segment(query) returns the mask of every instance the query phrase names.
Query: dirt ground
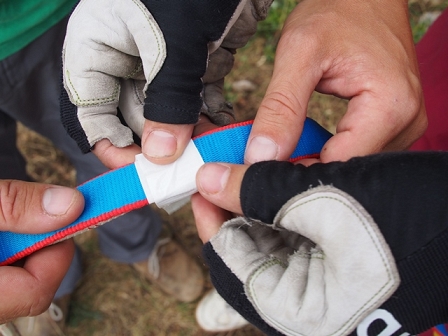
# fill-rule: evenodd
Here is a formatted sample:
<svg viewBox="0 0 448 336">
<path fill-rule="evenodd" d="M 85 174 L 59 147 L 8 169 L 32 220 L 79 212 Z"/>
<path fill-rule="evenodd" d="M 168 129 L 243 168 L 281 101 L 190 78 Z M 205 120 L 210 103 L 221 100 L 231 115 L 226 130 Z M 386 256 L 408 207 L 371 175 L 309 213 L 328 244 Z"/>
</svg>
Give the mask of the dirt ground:
<svg viewBox="0 0 448 336">
<path fill-rule="evenodd" d="M 239 330 L 220 334 L 209 334 L 201 331 L 195 322 L 194 312 L 197 302 L 186 304 L 177 302 L 143 279 L 128 266 L 114 262 L 104 257 L 98 249 L 95 231 L 90 231 L 74 238 L 83 253 L 84 277 L 73 296 L 67 330 L 67 336 L 105 335 L 112 336 L 142 335 L 146 336 L 181 335 L 189 336 L 210 335 L 258 336 L 263 334 L 249 326 Z M 265 39 L 260 37 L 255 39 L 245 48 L 237 53 L 236 58 L 235 69 L 229 77 L 226 85 L 228 98 L 232 100 L 239 120 L 253 119 L 271 76 L 273 65 L 265 56 Z M 75 186 L 76 173 L 66 157 L 45 139 L 19 125 L 18 144 L 28 162 L 28 172 L 36 181 L 71 186 Z M 163 218 L 165 223 L 173 232 L 176 238 L 202 266 L 204 274 L 208 278 L 208 269 L 202 262 L 201 251 L 202 244 L 197 236 L 189 205 L 170 216 L 156 208 Z M 335 132 L 335 125 L 346 110 L 347 101 L 314 93 L 308 107 L 308 114 L 331 132 Z M 419 19 L 423 13 L 435 12 L 448 5 L 446 1 L 410 1 L 410 10 L 415 34 L 422 34 Z M 237 92 L 232 85 L 242 80 L 249 80 L 254 86 L 253 91 Z M 204 293 L 213 286 L 207 280 Z"/>
</svg>

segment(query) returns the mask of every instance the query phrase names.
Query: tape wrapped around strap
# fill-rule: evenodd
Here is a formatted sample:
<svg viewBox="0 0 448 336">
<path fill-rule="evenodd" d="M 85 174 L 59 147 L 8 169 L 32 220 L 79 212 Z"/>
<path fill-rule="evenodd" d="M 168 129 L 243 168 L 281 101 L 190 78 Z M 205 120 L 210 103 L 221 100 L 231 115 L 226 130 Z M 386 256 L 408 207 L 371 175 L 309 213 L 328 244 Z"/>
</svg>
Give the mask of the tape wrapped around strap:
<svg viewBox="0 0 448 336">
<path fill-rule="evenodd" d="M 22 234 L 4 231 L 0 231 L 0 266 L 10 264 L 42 248 L 103 224 L 121 215 L 149 204 L 153 201 L 147 199 L 134 163 L 103 174 L 79 186 L 78 190 L 82 193 L 85 199 L 85 207 L 79 218 L 74 222 L 65 227 L 55 231 L 39 234 Z M 252 125 L 252 121 L 229 125 L 203 134 L 192 139 L 204 162 L 222 162 L 238 164 L 243 164 L 245 149 Z M 295 161 L 306 158 L 317 158 L 325 142 L 330 138 L 331 134 L 311 119 L 307 118 L 298 144 L 289 161 Z"/>
</svg>

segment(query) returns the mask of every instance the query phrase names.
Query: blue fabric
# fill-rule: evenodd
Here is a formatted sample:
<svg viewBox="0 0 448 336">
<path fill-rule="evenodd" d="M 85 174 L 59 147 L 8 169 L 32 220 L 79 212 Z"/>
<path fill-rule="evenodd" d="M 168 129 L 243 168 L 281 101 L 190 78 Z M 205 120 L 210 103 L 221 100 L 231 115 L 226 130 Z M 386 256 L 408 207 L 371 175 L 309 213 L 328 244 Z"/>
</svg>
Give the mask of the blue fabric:
<svg viewBox="0 0 448 336">
<path fill-rule="evenodd" d="M 223 127 L 221 131 L 216 131 L 212 133 L 207 133 L 194 139 L 194 142 L 204 161 L 205 162 L 222 162 L 240 164 L 244 164 L 244 155 L 247 142 L 252 126 L 252 122 L 241 126 L 233 127 L 232 125 Z M 294 160 L 304 156 L 314 155 L 318 155 L 326 141 L 331 137 L 331 134 L 312 119 L 306 118 L 299 142 L 295 150 L 291 156 L 290 160 Z"/>
<path fill-rule="evenodd" d="M 78 187 L 85 199 L 85 209 L 79 218 L 73 223 L 59 230 L 42 234 L 22 234 L 0 231 L 0 265 L 7 265 L 41 248 L 58 241 L 69 237 L 81 231 L 98 226 L 115 217 L 148 204 L 134 165 L 133 164 L 111 171 L 89 181 Z M 239 126 L 230 125 L 198 137 L 193 140 L 205 163 L 206 162 L 223 162 L 240 164 L 244 163 L 244 154 L 247 141 L 252 126 L 250 122 Z M 332 135 L 311 119 L 307 119 L 300 139 L 296 149 L 291 157 L 291 160 L 307 156 L 318 156 L 325 143 Z"/>
<path fill-rule="evenodd" d="M 146 200 L 145 195 L 140 182 L 134 165 L 132 164 L 99 176 L 78 187 L 85 199 L 85 207 L 83 212 L 77 220 L 68 226 L 59 230 L 47 233 L 39 234 L 21 234 L 3 231 L 0 231 L 0 264 L 17 255 L 26 249 L 34 246 L 41 248 L 55 241 L 44 242 L 54 237 L 61 238 L 56 235 L 63 234 L 63 231 L 70 231 L 70 228 L 78 227 L 79 231 L 86 229 L 99 224 L 114 217 L 114 211 L 132 203 Z M 66 237 L 74 234 L 71 232 L 67 232 Z M 42 246 L 35 246 L 40 244 L 45 244 Z M 106 217 L 110 214 L 111 218 Z"/>
</svg>

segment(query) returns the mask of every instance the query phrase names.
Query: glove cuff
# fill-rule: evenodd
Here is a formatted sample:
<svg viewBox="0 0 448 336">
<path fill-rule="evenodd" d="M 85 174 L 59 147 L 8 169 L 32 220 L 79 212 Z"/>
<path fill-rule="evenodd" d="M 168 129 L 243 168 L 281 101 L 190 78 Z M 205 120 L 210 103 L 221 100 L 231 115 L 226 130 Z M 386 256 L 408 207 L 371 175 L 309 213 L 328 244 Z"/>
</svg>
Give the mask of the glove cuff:
<svg viewBox="0 0 448 336">
<path fill-rule="evenodd" d="M 149 120 L 162 123 L 179 124 L 195 124 L 198 120 L 200 111 L 203 103 L 200 95 L 177 94 L 166 91 L 162 93 L 151 93 L 151 87 L 150 85 L 144 107 L 144 117 Z M 200 93 L 201 88 L 197 89 Z"/>
<path fill-rule="evenodd" d="M 66 91 L 63 86 L 61 87 L 60 104 L 61 120 L 63 125 L 70 137 L 74 139 L 78 145 L 81 150 L 83 154 L 90 152 L 91 147 L 87 139 L 87 136 L 82 127 L 77 116 L 77 107 L 71 102 L 67 92 Z"/>
</svg>

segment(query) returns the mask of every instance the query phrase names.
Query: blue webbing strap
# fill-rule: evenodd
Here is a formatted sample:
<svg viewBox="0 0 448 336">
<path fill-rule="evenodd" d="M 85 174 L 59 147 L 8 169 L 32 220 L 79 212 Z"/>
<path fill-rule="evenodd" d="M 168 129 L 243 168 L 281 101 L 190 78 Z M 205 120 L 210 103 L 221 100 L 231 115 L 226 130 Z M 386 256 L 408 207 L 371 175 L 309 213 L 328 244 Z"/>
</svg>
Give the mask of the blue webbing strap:
<svg viewBox="0 0 448 336">
<path fill-rule="evenodd" d="M 71 224 L 59 230 L 40 234 L 22 234 L 0 231 L 0 266 L 10 264 L 46 246 L 71 237 L 83 231 L 94 228 L 118 216 L 147 205 L 148 201 L 143 190 L 134 163 L 123 167 L 110 171 L 83 184 L 78 187 L 85 199 L 85 207 L 79 218 Z M 244 153 L 249 134 L 252 126 L 252 122 L 244 122 L 223 127 L 200 135 L 193 140 L 204 162 L 223 162 L 240 164 L 244 163 Z M 325 142 L 330 138 L 331 134 L 311 119 L 306 119 L 300 140 L 290 160 L 295 161 L 303 158 L 318 157 Z"/>
</svg>

